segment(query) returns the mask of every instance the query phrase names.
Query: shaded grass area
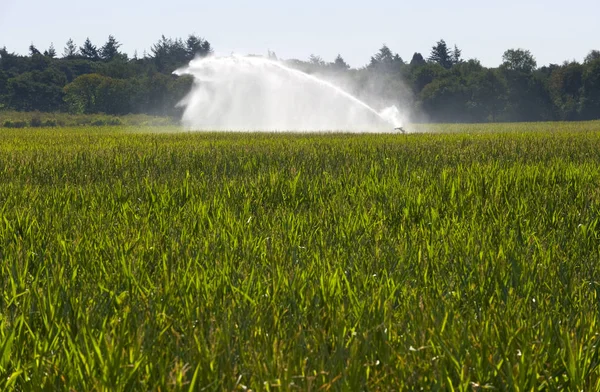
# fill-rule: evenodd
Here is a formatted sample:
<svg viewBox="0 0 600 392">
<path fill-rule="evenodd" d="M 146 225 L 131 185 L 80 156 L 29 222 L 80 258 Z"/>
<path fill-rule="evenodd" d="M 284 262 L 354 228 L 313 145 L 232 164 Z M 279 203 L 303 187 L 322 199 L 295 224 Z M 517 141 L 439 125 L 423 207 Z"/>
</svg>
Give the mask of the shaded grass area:
<svg viewBox="0 0 600 392">
<path fill-rule="evenodd" d="M 52 112 L 48 113 L 40 112 L 27 112 L 5 111 L 0 110 L 0 128 L 43 128 L 99 126 L 117 126 L 160 127 L 178 125 L 178 120 L 170 117 L 152 116 L 144 114 L 129 114 L 120 116 L 116 116 L 103 114 L 75 114 Z"/>
<path fill-rule="evenodd" d="M 405 135 L 354 135 L 142 133 L 143 129 L 0 130 L 0 388 L 22 390 L 229 390 L 249 388 L 256 390 L 415 390 L 468 390 L 494 387 L 501 390 L 599 390 L 598 352 L 600 268 L 600 125 L 596 122 L 569 129 L 526 129 L 469 128 L 469 133 Z"/>
</svg>

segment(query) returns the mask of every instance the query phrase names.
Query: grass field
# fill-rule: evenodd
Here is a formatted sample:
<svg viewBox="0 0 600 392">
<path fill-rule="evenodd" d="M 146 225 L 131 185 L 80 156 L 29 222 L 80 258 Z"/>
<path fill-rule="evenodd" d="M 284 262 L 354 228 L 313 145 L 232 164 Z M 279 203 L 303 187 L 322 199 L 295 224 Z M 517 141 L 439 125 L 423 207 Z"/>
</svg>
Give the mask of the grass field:
<svg viewBox="0 0 600 392">
<path fill-rule="evenodd" d="M 438 133 L 407 135 L 333 135 L 178 133 L 146 133 L 139 128 L 0 129 L 0 390 L 130 391 L 135 390 L 419 390 L 600 390 L 600 272 L 600 122 L 583 123 L 431 126 Z"/>
</svg>

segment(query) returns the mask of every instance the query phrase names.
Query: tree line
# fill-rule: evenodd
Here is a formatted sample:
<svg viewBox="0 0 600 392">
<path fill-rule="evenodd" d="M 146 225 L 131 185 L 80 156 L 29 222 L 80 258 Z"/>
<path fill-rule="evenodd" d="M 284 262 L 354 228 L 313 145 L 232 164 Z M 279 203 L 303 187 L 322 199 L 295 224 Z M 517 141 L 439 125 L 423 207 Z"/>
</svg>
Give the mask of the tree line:
<svg viewBox="0 0 600 392">
<path fill-rule="evenodd" d="M 196 56 L 205 56 L 213 51 L 209 42 L 195 35 L 189 35 L 186 40 L 179 38 L 173 39 L 163 36 L 151 48 L 149 53 L 140 58 L 136 55 L 132 58 L 120 51 L 121 44 L 112 34 L 104 45 L 97 47 L 88 39 L 79 47 L 69 38 L 60 57 L 53 46 L 42 52 L 32 44 L 29 48 L 29 55 L 23 56 L 8 52 L 6 48 L 0 49 L 0 108 L 24 111 L 91 113 L 121 114 L 140 113 L 159 115 L 178 115 L 178 110 L 175 106 L 190 89 L 193 80 L 189 76 L 175 77 L 172 71 L 186 64 Z"/>
<path fill-rule="evenodd" d="M 339 82 L 355 95 L 407 107 L 421 119 L 437 122 L 470 122 L 588 120 L 600 118 L 600 51 L 592 50 L 581 64 L 574 61 L 538 67 L 535 58 L 527 49 L 510 49 L 504 52 L 501 65 L 494 68 L 483 67 L 477 59 L 463 59 L 462 52 L 456 45 L 450 47 L 443 39 L 432 46 L 428 57 L 415 52 L 410 61 L 405 61 L 384 44 L 365 67 L 351 68 L 339 54 L 331 63 L 314 54 L 307 60 L 284 60 L 292 67 Z M 207 56 L 214 50 L 207 40 L 193 34 L 184 39 L 161 37 L 151 48 L 149 53 L 131 57 L 120 51 L 121 44 L 112 34 L 102 46 L 95 46 L 88 37 L 80 47 L 69 38 L 60 56 L 53 45 L 42 51 L 31 43 L 28 55 L 24 56 L 9 52 L 6 48 L 0 49 L 0 109 L 27 111 L 122 114 L 139 113 L 177 116 L 180 110 L 176 105 L 190 89 L 193 81 L 190 76 L 176 76 L 171 73 L 197 56 Z M 276 59 L 275 53 L 269 52 L 268 56 Z"/>
</svg>

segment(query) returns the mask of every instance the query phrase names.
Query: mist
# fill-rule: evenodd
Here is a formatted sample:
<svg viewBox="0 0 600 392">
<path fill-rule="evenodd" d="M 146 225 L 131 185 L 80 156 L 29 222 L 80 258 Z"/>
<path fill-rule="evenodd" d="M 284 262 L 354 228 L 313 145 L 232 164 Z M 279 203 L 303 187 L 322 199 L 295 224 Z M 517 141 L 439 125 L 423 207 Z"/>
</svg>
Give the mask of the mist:
<svg viewBox="0 0 600 392">
<path fill-rule="evenodd" d="M 176 71 L 178 75 L 189 74 L 195 78 L 191 91 L 179 104 L 183 109 L 182 124 L 189 130 L 243 131 L 288 131 L 392 132 L 400 130 L 408 118 L 408 114 L 391 103 L 386 106 L 385 99 L 371 99 L 376 103 L 375 107 L 351 94 L 354 89 L 351 82 L 340 77 L 332 81 L 318 75 L 311 75 L 288 66 L 281 62 L 261 57 L 233 55 L 225 57 L 209 56 L 192 60 L 189 65 Z"/>
</svg>

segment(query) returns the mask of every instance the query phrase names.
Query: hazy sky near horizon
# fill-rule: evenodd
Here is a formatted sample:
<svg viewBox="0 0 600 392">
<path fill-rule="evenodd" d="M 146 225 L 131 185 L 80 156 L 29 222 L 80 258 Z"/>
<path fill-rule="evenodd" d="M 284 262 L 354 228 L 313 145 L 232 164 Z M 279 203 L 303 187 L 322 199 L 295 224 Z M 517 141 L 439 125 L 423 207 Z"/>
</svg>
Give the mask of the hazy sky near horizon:
<svg viewBox="0 0 600 392">
<path fill-rule="evenodd" d="M 92 1 L 72 0 L 0 0 L 0 47 L 6 46 L 9 51 L 25 54 L 32 42 L 43 52 L 52 42 L 60 56 L 66 41 L 71 37 L 79 47 L 88 36 L 96 46 L 101 46 L 111 33 L 123 44 L 121 50 L 131 55 L 137 50 L 139 57 L 162 36 L 184 38 L 194 33 L 208 40 L 218 54 L 266 54 L 269 49 L 281 58 L 306 60 L 313 53 L 331 62 L 338 53 L 353 67 L 364 66 L 384 43 L 408 62 L 415 51 L 426 57 L 437 40 L 443 39 L 452 47 L 455 43 L 462 50 L 463 58 L 477 58 L 486 66 L 499 66 L 503 51 L 510 48 L 530 49 L 539 66 L 571 60 L 581 61 L 591 49 L 600 49 L 600 1 L 586 0 L 561 1 L 555 0 L 507 0 L 503 1 L 467 0 L 444 1 L 440 0 L 418 1 L 378 0 L 365 1 L 345 0 L 302 0 L 297 2 L 269 0 L 162 1 L 152 0 L 141 1 L 115 0 Z"/>
</svg>

